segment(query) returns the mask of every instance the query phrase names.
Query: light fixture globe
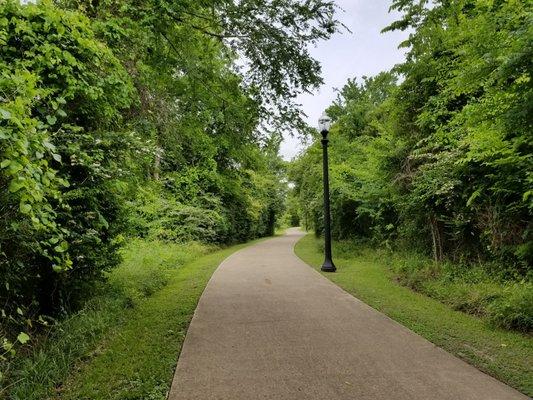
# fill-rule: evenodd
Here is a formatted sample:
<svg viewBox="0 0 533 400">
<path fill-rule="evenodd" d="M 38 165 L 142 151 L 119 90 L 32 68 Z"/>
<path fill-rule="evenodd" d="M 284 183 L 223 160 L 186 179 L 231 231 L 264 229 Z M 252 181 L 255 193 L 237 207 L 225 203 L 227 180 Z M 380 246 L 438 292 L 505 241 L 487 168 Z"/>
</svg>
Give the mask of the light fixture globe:
<svg viewBox="0 0 533 400">
<path fill-rule="evenodd" d="M 324 132 L 329 132 L 330 129 L 332 124 L 332 119 L 324 112 L 320 118 L 319 117 L 318 124 L 319 130 L 321 133 Z"/>
</svg>

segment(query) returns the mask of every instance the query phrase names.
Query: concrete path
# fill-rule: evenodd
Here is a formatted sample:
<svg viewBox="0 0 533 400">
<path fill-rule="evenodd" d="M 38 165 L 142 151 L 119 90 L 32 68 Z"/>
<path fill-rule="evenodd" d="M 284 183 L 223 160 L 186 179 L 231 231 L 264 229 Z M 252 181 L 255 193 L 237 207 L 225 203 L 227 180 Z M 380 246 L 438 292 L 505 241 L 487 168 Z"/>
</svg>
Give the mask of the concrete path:
<svg viewBox="0 0 533 400">
<path fill-rule="evenodd" d="M 261 399 L 328 400 L 346 399 L 355 400 L 474 400 L 528 399 L 523 395 L 449 354 L 348 294 L 301 261 L 293 252 L 293 246 L 303 233 L 290 229 L 286 236 L 268 240 L 237 252 L 222 263 L 211 279 L 199 303 L 185 340 L 170 393 L 169 400 L 257 400 Z"/>
</svg>

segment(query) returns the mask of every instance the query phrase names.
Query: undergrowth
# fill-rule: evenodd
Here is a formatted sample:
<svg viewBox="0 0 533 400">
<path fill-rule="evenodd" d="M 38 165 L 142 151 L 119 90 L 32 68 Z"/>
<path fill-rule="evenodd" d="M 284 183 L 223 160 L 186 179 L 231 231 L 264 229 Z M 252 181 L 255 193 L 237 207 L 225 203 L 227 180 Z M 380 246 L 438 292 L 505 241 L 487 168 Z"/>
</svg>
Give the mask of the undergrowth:
<svg viewBox="0 0 533 400">
<path fill-rule="evenodd" d="M 522 279 L 518 280 L 504 279 L 492 270 L 490 265 L 479 264 L 475 265 L 455 263 L 446 261 L 437 263 L 426 257 L 415 253 L 401 252 L 384 252 L 386 263 L 400 283 L 446 304 L 453 309 L 486 318 L 490 323 L 503 328 L 527 332 L 533 331 L 533 282 L 529 279 Z"/>
<path fill-rule="evenodd" d="M 217 247 L 194 243 L 182 244 L 131 239 L 123 251 L 123 263 L 109 273 L 106 281 L 94 286 L 92 295 L 81 310 L 60 321 L 51 321 L 50 326 L 35 340 L 36 344 L 27 353 L 21 353 L 4 365 L 4 379 L 0 388 L 0 398 L 27 400 L 48 398 L 61 388 L 62 382 L 76 364 L 83 363 L 94 358 L 102 351 L 106 337 L 112 330 L 125 324 L 148 299 L 169 284 L 173 273 L 181 267 L 209 252 L 213 251 Z"/>
<path fill-rule="evenodd" d="M 392 271 L 394 279 L 402 285 L 440 301 L 455 310 L 481 317 L 489 323 L 505 329 L 527 332 L 533 332 L 533 282 L 530 277 L 518 279 L 510 279 L 505 275 L 499 273 L 493 265 L 480 263 L 480 264 L 455 263 L 447 261 L 436 263 L 429 257 L 413 252 L 392 250 L 381 248 L 372 248 L 366 241 L 346 240 L 335 242 L 335 250 L 336 256 L 350 258 L 357 256 L 362 256 L 367 259 L 371 259 L 384 263 Z"/>
</svg>

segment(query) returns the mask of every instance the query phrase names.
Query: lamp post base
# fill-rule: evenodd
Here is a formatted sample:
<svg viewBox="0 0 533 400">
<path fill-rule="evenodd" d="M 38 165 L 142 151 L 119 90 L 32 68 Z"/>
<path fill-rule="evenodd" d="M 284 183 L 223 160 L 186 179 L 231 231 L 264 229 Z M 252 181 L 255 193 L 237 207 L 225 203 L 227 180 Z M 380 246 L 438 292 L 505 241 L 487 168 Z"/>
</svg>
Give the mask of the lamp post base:
<svg viewBox="0 0 533 400">
<path fill-rule="evenodd" d="M 330 259 L 326 259 L 321 267 L 321 271 L 326 272 L 335 272 L 336 270 L 336 268 L 332 261 Z"/>
</svg>

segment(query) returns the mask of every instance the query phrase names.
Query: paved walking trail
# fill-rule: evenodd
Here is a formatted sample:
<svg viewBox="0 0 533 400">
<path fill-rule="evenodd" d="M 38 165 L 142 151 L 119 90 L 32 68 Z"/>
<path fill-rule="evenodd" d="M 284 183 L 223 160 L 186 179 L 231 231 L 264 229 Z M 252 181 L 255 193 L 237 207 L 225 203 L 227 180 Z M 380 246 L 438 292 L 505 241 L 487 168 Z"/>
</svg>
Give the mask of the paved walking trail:
<svg viewBox="0 0 533 400">
<path fill-rule="evenodd" d="M 292 228 L 285 236 L 271 239 L 241 250 L 224 261 L 212 277 L 199 303 L 185 340 L 168 400 L 257 400 L 261 399 L 320 400 L 419 400 L 485 400 L 528 399 L 523 395 L 449 354 L 348 294 L 302 262 L 293 252 L 293 246 L 303 234 Z"/>
</svg>

